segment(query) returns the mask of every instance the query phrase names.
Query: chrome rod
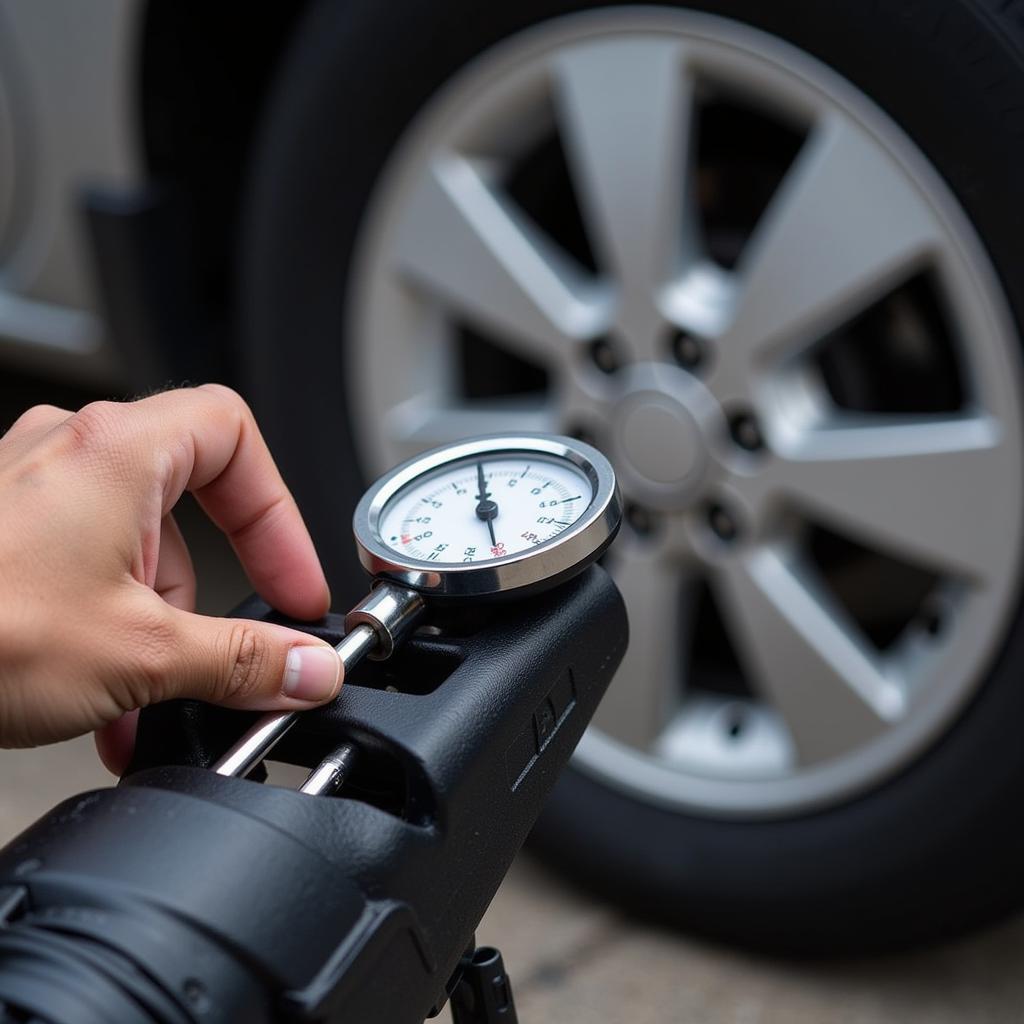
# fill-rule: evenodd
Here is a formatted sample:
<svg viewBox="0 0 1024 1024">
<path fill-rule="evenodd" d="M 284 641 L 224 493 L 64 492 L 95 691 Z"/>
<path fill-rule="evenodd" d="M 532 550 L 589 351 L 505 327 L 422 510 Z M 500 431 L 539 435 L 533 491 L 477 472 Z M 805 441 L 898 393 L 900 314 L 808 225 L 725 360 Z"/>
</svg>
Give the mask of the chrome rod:
<svg viewBox="0 0 1024 1024">
<path fill-rule="evenodd" d="M 212 767 L 218 775 L 244 777 L 262 760 L 266 757 L 295 722 L 300 712 L 292 711 L 270 712 L 259 719 Z M 361 624 L 348 633 L 335 648 L 341 658 L 346 674 L 368 653 L 378 644 L 377 634 L 369 625 Z"/>
<path fill-rule="evenodd" d="M 330 795 L 341 787 L 349 773 L 358 755 L 358 749 L 353 744 L 343 744 L 336 749 L 313 770 L 299 789 L 303 793 L 313 795 Z"/>
<path fill-rule="evenodd" d="M 419 593 L 388 583 L 379 583 L 345 618 L 346 636 L 334 647 L 341 659 L 346 677 L 364 656 L 387 658 L 412 630 L 421 617 L 425 607 L 423 599 Z M 215 773 L 224 776 L 244 777 L 267 755 L 297 720 L 298 711 L 278 711 L 262 716 L 211 768 Z"/>
</svg>

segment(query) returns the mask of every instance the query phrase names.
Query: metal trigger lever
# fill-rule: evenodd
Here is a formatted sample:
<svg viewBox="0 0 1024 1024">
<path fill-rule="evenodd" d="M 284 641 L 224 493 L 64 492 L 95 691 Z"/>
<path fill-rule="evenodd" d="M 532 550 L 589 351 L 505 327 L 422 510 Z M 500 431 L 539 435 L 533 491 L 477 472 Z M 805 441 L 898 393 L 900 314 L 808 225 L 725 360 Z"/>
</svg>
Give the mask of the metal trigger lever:
<svg viewBox="0 0 1024 1024">
<path fill-rule="evenodd" d="M 425 608 L 424 600 L 418 592 L 380 581 L 345 617 L 346 636 L 334 647 L 342 661 L 346 677 L 365 655 L 374 660 L 386 660 L 415 627 Z M 223 776 L 244 777 L 265 758 L 296 721 L 300 712 L 284 711 L 265 714 L 212 766 L 214 772 Z M 315 770 L 301 788 L 304 793 L 326 793 L 335 789 L 355 758 L 355 748 L 346 743 Z"/>
</svg>

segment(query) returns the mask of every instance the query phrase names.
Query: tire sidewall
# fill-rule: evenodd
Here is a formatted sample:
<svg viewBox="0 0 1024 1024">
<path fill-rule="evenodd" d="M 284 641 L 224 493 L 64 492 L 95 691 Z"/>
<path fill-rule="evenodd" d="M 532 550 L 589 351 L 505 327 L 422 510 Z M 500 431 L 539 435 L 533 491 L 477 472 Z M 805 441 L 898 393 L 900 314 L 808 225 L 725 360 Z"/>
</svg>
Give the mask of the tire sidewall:
<svg viewBox="0 0 1024 1024">
<path fill-rule="evenodd" d="M 780 949 L 814 950 L 877 947 L 939 937 L 990 918 L 1022 900 L 1016 867 L 1024 849 L 1017 811 L 1024 785 L 1024 744 L 1015 742 L 1015 723 L 1024 719 L 1024 639 L 1019 612 L 979 694 L 947 734 L 902 774 L 854 801 L 813 815 L 760 823 L 717 821 L 672 812 L 634 800 L 571 769 L 560 781 L 535 834 L 537 847 L 579 878 L 639 909 L 725 937 Z M 349 517 L 364 483 L 344 399 L 347 295 L 364 212 L 389 155 L 428 98 L 477 54 L 544 19 L 612 4 L 559 0 L 490 4 L 461 0 L 395 6 L 360 1 L 313 5 L 283 64 L 256 151 L 238 260 L 242 361 L 249 395 L 315 536 L 339 604 L 363 586 L 352 550 Z M 1019 174 L 1024 162 L 1022 38 L 987 5 L 960 0 L 904 2 L 707 0 L 682 6 L 740 21 L 780 37 L 832 67 L 870 97 L 907 132 L 950 185 L 988 250 L 1017 325 L 1024 323 L 1024 213 Z"/>
</svg>

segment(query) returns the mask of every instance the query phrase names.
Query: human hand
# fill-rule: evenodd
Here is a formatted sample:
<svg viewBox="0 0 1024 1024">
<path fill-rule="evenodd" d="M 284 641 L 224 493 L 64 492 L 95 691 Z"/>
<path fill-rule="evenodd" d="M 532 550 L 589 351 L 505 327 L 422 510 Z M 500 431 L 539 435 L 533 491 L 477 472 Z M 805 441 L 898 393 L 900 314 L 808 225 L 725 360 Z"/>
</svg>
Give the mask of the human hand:
<svg viewBox="0 0 1024 1024">
<path fill-rule="evenodd" d="M 272 605 L 296 619 L 316 619 L 329 609 L 329 589 L 309 535 L 246 404 L 225 386 L 206 385 L 164 393 L 132 403 L 95 403 L 74 414 L 48 405 L 29 409 L 0 440 L 0 746 L 33 746 L 96 730 L 99 753 L 110 771 L 123 772 L 133 749 L 137 709 L 170 698 L 189 697 L 237 708 L 300 710 L 333 699 L 342 683 L 342 663 L 330 645 L 309 635 L 271 624 L 194 615 L 195 579 L 188 550 L 170 511 L 187 489 L 230 540 L 255 589 Z"/>
</svg>

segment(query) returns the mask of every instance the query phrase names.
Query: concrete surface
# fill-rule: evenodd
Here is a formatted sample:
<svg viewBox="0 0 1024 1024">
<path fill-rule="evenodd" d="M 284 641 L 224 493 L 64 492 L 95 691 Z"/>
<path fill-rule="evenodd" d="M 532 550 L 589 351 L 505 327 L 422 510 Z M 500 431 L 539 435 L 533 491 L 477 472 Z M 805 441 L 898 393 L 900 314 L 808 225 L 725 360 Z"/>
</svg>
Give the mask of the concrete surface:
<svg viewBox="0 0 1024 1024">
<path fill-rule="evenodd" d="M 522 1024 L 911 1024 L 1005 1024 L 1024 1020 L 1024 919 L 1018 918 L 985 933 L 939 949 L 866 961 L 823 964 L 780 963 L 709 945 L 634 922 L 568 888 L 524 856 L 515 865 L 478 930 L 479 942 L 501 947 L 512 978 Z M 112 781 L 94 756 L 91 739 L 85 738 L 45 749 L 29 751 L 0 751 L 0 845 L 64 797 Z M 182 525 L 197 558 L 200 608 L 209 612 L 224 612 L 249 590 L 222 539 L 191 506 L 184 511 Z"/>
<path fill-rule="evenodd" d="M 570 892 L 536 865 L 521 857 L 501 888 L 477 934 L 480 941 L 501 946 L 512 979 L 522 1024 L 571 1024 L 625 1022 L 632 1024 L 926 1024 L 1002 1024 L 1024 1020 L 1024 921 L 1018 920 L 963 942 L 928 952 L 856 962 L 809 965 L 772 962 L 645 927 Z"/>
</svg>

